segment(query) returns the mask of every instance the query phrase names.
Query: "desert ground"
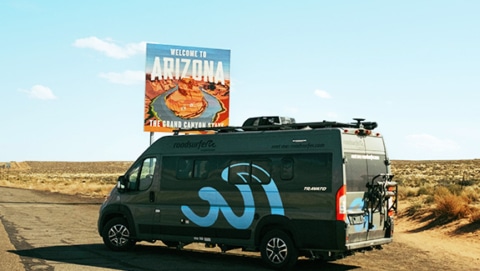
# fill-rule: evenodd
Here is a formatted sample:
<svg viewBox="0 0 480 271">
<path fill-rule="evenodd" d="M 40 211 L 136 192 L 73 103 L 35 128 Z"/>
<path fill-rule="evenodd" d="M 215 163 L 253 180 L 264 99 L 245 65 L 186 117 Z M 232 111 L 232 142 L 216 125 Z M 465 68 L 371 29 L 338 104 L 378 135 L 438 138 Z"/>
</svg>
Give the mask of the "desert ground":
<svg viewBox="0 0 480 271">
<path fill-rule="evenodd" d="M 472 260 L 475 266 L 480 265 L 480 159 L 473 160 L 441 161 L 392 161 L 392 171 L 395 175 L 394 179 L 399 185 L 399 211 L 396 215 L 396 238 L 411 245 L 439 255 L 465 257 Z M 97 162 L 54 162 L 24 161 L 0 163 L 0 186 L 46 191 L 62 194 L 74 195 L 87 198 L 101 198 L 106 196 L 115 184 L 118 176 L 124 173 L 130 165 L 131 161 Z"/>
</svg>

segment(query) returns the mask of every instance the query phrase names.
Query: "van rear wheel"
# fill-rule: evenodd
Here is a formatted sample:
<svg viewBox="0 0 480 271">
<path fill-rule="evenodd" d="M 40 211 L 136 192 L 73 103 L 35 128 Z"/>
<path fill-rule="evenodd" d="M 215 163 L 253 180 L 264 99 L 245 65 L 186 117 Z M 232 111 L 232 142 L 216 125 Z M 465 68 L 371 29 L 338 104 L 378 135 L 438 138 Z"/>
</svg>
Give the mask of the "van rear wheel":
<svg viewBox="0 0 480 271">
<path fill-rule="evenodd" d="M 130 249 L 136 244 L 135 240 L 131 239 L 131 232 L 129 226 L 127 222 L 124 218 L 118 217 L 112 219 L 107 223 L 103 229 L 102 234 L 103 240 L 105 245 L 110 249 L 114 251 L 125 251 Z"/>
<path fill-rule="evenodd" d="M 277 269 L 284 269 L 292 267 L 296 263 L 298 256 L 298 251 L 293 242 L 290 236 L 283 231 L 279 230 L 273 230 L 268 232 L 262 239 L 260 246 L 261 254 L 263 260 L 269 267 Z"/>
</svg>

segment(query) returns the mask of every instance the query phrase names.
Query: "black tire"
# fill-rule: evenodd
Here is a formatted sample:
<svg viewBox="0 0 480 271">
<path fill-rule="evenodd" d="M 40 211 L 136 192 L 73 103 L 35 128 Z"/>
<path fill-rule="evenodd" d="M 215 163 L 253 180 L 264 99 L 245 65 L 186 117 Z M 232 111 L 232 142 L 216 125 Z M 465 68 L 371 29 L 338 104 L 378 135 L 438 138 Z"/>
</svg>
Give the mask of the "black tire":
<svg viewBox="0 0 480 271">
<path fill-rule="evenodd" d="M 105 245 L 110 249 L 114 251 L 126 251 L 130 249 L 135 245 L 136 241 L 130 238 L 131 236 L 131 231 L 127 222 L 124 218 L 116 217 L 107 222 L 107 223 L 103 229 L 102 234 L 103 240 Z"/>
<path fill-rule="evenodd" d="M 290 236 L 283 231 L 279 230 L 273 230 L 266 233 L 262 239 L 260 246 L 261 255 L 263 260 L 268 267 L 278 269 L 288 269 L 294 266 L 297 260 L 298 256 L 298 250 L 295 246 Z"/>
<path fill-rule="evenodd" d="M 387 217 L 387 221 L 386 226 L 387 224 L 385 235 L 386 238 L 391 238 L 393 237 L 394 229 L 394 219 L 393 217 L 389 217 L 388 219 Z"/>
</svg>

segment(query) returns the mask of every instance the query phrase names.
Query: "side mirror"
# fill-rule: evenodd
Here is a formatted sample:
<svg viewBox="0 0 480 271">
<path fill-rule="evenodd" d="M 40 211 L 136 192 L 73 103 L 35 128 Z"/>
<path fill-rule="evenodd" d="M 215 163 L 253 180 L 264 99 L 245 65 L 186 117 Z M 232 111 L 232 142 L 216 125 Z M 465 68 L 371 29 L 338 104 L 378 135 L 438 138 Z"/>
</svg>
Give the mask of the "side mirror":
<svg viewBox="0 0 480 271">
<path fill-rule="evenodd" d="M 117 188 L 119 192 L 124 192 L 126 189 L 126 180 L 125 176 L 119 176 L 117 182 Z"/>
</svg>

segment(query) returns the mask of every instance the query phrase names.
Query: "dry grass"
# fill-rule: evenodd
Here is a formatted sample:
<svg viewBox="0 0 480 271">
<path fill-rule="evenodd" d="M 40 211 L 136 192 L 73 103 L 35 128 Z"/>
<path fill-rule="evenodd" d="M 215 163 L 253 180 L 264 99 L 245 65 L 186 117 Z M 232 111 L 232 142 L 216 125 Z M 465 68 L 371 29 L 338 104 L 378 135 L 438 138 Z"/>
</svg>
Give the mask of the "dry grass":
<svg viewBox="0 0 480 271">
<path fill-rule="evenodd" d="M 440 184 L 444 185 L 453 183 L 466 186 L 477 185 L 480 183 L 480 159 L 475 159 L 473 160 L 437 161 L 411 161 L 397 160 L 392 162 L 392 172 L 396 175 L 395 180 L 400 181 L 403 186 L 412 187 L 419 187 L 423 185 L 436 185 Z"/>
<path fill-rule="evenodd" d="M 31 189 L 92 197 L 101 197 L 106 196 L 115 184 L 118 176 L 124 173 L 132 163 L 130 162 L 40 162 L 30 161 L 28 162 L 16 162 L 10 163 L 10 168 L 0 168 L 0 186 L 4 186 Z"/>
<path fill-rule="evenodd" d="M 425 219 L 425 214 L 429 214 L 433 224 L 443 226 L 454 221 L 464 220 L 474 226 L 470 228 L 474 231 L 480 230 L 480 159 L 473 160 L 443 161 L 392 161 L 392 170 L 395 175 L 394 179 L 399 183 L 399 198 L 402 204 L 405 208 L 401 214 L 409 216 L 413 219 Z"/>
</svg>

